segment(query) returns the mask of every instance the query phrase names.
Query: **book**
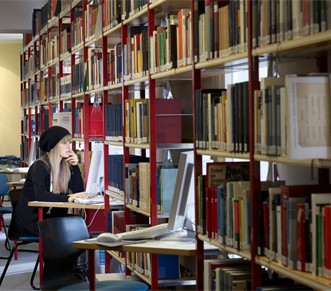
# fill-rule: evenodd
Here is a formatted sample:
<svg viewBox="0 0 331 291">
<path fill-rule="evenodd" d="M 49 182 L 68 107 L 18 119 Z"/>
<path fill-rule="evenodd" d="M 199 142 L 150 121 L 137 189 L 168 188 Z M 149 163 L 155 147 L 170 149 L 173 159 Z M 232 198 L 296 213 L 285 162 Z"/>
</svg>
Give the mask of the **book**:
<svg viewBox="0 0 331 291">
<path fill-rule="evenodd" d="M 291 159 L 331 159 L 331 141 L 330 118 L 331 114 L 330 107 L 330 79 L 329 75 L 308 75 L 304 76 L 294 75 L 286 75 L 286 81 L 288 113 L 287 125 L 288 157 Z"/>
<path fill-rule="evenodd" d="M 177 167 L 169 168 L 168 168 L 160 166 L 157 169 L 157 204 L 158 212 L 163 213 L 169 213 L 172 204 L 172 200 L 174 193 L 175 186 L 178 169 Z"/>
<path fill-rule="evenodd" d="M 323 272 L 323 276 L 326 278 L 331 279 L 331 231 L 330 233 L 331 225 L 331 205 L 327 205 L 329 206 L 324 206 L 322 211 L 323 225 L 323 242 L 324 250 Z"/>
<path fill-rule="evenodd" d="M 281 192 L 279 187 L 274 187 L 276 188 L 269 188 L 269 201 L 268 199 L 269 205 L 269 236 L 268 257 L 273 260 L 276 260 L 277 246 L 277 227 L 279 223 L 281 222 L 277 220 L 277 206 L 280 205 L 280 194 Z"/>
<path fill-rule="evenodd" d="M 212 236 L 212 230 L 217 231 L 217 229 L 224 229 L 226 226 L 226 233 L 225 237 L 227 245 L 232 245 L 233 241 L 233 204 L 233 184 L 227 184 L 231 181 L 249 181 L 249 171 L 250 167 L 248 162 L 215 162 L 213 163 L 207 163 L 206 182 L 206 208 L 204 209 L 206 218 L 206 225 L 207 235 Z M 226 190 L 226 196 L 225 200 L 221 197 L 219 197 L 221 203 L 225 202 L 226 212 L 226 221 L 221 222 L 225 224 L 218 227 L 217 214 L 211 210 L 213 193 L 216 193 L 215 188 L 223 185 Z"/>
<path fill-rule="evenodd" d="M 276 105 L 281 103 L 276 101 L 280 98 L 280 94 L 276 92 L 284 85 L 284 78 L 270 77 L 266 77 L 261 79 L 261 83 L 260 84 L 262 97 L 261 102 L 261 153 L 264 154 L 273 155 L 277 154 L 277 129 L 279 124 L 278 120 L 280 119 L 280 108 Z"/>
<path fill-rule="evenodd" d="M 297 206 L 297 246 L 296 244 L 297 250 L 297 269 L 304 272 L 309 270 L 308 266 L 311 262 L 311 255 L 310 257 L 311 249 L 311 244 L 309 239 L 310 235 L 309 231 L 310 227 L 309 216 L 309 203 L 299 203 Z"/>
<path fill-rule="evenodd" d="M 316 193 L 315 190 L 311 196 L 311 226 L 312 248 L 312 253 L 311 272 L 315 275 L 321 275 L 323 274 L 319 273 L 317 262 L 318 258 L 317 257 L 318 252 L 317 241 L 317 218 L 321 211 L 320 206 L 325 205 L 331 205 L 331 193 Z"/>
<path fill-rule="evenodd" d="M 226 258 L 221 258 L 219 259 L 205 259 L 204 262 L 204 290 L 213 290 L 216 288 L 213 288 L 215 279 L 217 283 L 216 272 L 217 269 L 221 269 L 229 267 L 235 268 L 241 266 L 248 266 L 249 262 L 241 258 L 228 259 Z"/>
<path fill-rule="evenodd" d="M 282 226 L 282 264 L 287 266 L 291 268 L 296 268 L 297 255 L 296 248 L 296 238 L 297 231 L 296 226 L 297 226 L 296 222 L 297 218 L 296 209 L 296 205 L 299 203 L 303 203 L 309 201 L 311 198 L 312 228 L 312 250 L 316 250 L 316 245 L 314 241 L 315 234 L 317 229 L 313 230 L 314 225 L 316 222 L 316 207 L 312 206 L 317 204 L 316 198 L 320 196 L 311 193 L 319 192 L 323 193 L 328 191 L 328 187 L 323 185 L 293 185 L 289 186 L 281 185 L 281 212 L 282 220 L 281 218 Z M 313 256 L 313 265 L 316 261 L 316 257 Z"/>
</svg>

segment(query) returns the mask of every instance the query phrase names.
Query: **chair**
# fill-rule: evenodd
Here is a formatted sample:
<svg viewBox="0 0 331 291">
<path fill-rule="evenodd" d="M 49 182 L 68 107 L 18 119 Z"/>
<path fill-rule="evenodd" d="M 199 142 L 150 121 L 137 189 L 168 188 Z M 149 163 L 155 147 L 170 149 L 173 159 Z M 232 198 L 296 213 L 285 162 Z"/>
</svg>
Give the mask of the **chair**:
<svg viewBox="0 0 331 291">
<path fill-rule="evenodd" d="M 40 252 L 37 250 L 25 249 L 19 248 L 20 246 L 39 242 L 39 236 L 21 236 L 18 231 L 16 227 L 15 216 L 15 212 L 16 206 L 22 192 L 22 189 L 14 189 L 9 191 L 8 195 L 12 206 L 12 214 L 10 223 L 8 231 L 8 239 L 14 241 L 14 245 L 11 250 L 10 254 L 8 258 L 0 279 L 0 288 L 1 286 L 13 256 L 17 250 L 25 252 L 32 252 L 36 253 Z M 34 280 L 37 269 L 39 262 L 39 254 L 38 256 L 31 276 L 30 283 L 31 287 L 35 290 L 40 290 L 34 284 Z"/>
<path fill-rule="evenodd" d="M 2 203 L 4 200 L 4 195 L 5 197 L 8 193 L 10 189 L 8 185 L 7 187 L 8 179 L 8 178 L 7 174 L 0 173 L 0 205 L 2 205 Z"/>
<path fill-rule="evenodd" d="M 62 217 L 49 218 L 39 222 L 39 230 L 42 242 L 44 269 L 43 268 L 42 290 L 89 290 L 89 283 L 80 281 L 75 276 L 73 267 L 77 259 L 85 250 L 72 247 L 72 242 L 78 240 L 82 240 L 90 238 L 90 236 L 84 219 L 80 216 L 64 216 Z M 106 281 L 96 282 L 96 290 L 139 290 L 143 291 L 148 290 L 148 285 L 138 281 L 122 280 Z"/>
<path fill-rule="evenodd" d="M 10 244 L 8 239 L 8 235 L 5 223 L 4 215 L 7 214 L 11 214 L 12 212 L 12 207 L 10 206 L 3 206 L 4 198 L 8 193 L 10 188 L 7 186 L 8 178 L 6 174 L 0 174 L 0 222 L 0 232 L 2 228 L 4 229 L 5 237 L 5 247 L 7 250 L 11 250 Z M 7 257 L 0 257 L 0 259 L 7 259 Z"/>
</svg>

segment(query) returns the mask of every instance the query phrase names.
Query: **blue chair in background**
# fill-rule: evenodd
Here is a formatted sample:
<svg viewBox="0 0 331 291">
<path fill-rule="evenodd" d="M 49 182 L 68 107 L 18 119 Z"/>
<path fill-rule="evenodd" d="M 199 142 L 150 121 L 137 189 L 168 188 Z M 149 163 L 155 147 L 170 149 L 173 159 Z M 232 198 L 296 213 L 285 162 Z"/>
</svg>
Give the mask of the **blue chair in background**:
<svg viewBox="0 0 331 291">
<path fill-rule="evenodd" d="M 0 174 L 0 232 L 3 228 L 5 235 L 5 247 L 7 250 L 11 250 L 11 247 L 8 238 L 8 234 L 5 222 L 4 215 L 7 214 L 12 214 L 12 207 L 10 206 L 4 206 L 3 204 L 5 196 L 8 195 L 10 188 L 7 186 L 8 178 L 6 174 Z M 0 257 L 0 259 L 5 259 L 8 257 Z"/>
<path fill-rule="evenodd" d="M 34 280 L 39 263 L 39 249 L 36 247 L 35 249 L 19 248 L 21 246 L 40 242 L 38 236 L 22 236 L 18 231 L 16 225 L 15 212 L 16 206 L 21 195 L 23 189 L 13 189 L 9 191 L 8 196 L 9 196 L 13 211 L 11 217 L 10 223 L 8 231 L 8 239 L 14 242 L 14 246 L 12 248 L 3 271 L 0 278 L 0 289 L 1 291 L 1 286 L 6 274 L 7 270 L 14 255 L 17 250 L 21 252 L 32 252 L 38 254 L 34 268 L 31 276 L 30 283 L 31 287 L 35 290 L 39 290 L 39 288 L 34 285 Z"/>
</svg>

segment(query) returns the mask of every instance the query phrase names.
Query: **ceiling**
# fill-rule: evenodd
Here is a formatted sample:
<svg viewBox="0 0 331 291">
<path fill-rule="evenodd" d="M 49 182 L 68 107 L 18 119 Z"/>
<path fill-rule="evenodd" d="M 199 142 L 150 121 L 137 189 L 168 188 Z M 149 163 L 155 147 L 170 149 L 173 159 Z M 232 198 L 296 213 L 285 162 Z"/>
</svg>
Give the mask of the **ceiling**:
<svg viewBox="0 0 331 291">
<path fill-rule="evenodd" d="M 10 37 L 10 34 L 17 33 L 26 33 L 31 32 L 32 26 L 32 13 L 34 8 L 41 8 L 47 0 L 0 0 L 0 33 L 8 34 L 8 37 Z"/>
</svg>

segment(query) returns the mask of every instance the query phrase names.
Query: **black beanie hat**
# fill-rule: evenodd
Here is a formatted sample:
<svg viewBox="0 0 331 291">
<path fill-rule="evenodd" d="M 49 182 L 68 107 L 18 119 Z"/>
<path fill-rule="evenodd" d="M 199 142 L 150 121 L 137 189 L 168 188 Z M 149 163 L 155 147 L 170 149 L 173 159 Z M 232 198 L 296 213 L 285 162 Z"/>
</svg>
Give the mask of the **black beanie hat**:
<svg viewBox="0 0 331 291">
<path fill-rule="evenodd" d="M 60 126 L 52 126 L 44 131 L 41 135 L 39 141 L 39 145 L 41 150 L 45 152 L 50 152 L 51 148 L 52 150 L 60 140 L 67 135 L 70 135 L 70 133 L 67 129 Z"/>
</svg>

